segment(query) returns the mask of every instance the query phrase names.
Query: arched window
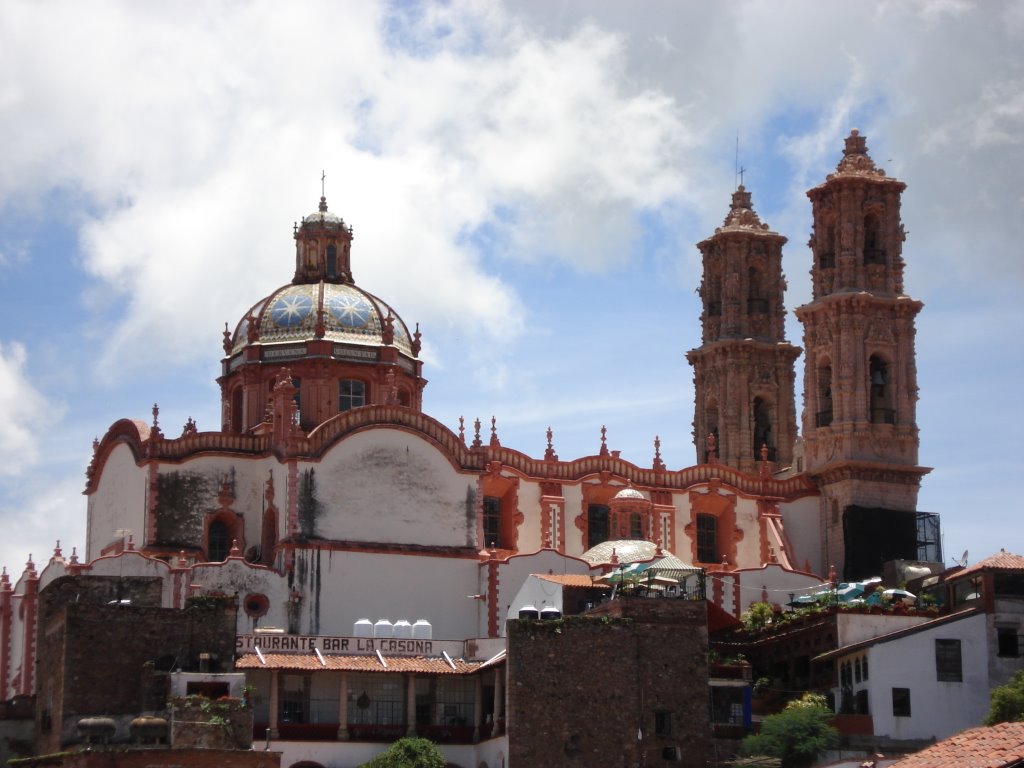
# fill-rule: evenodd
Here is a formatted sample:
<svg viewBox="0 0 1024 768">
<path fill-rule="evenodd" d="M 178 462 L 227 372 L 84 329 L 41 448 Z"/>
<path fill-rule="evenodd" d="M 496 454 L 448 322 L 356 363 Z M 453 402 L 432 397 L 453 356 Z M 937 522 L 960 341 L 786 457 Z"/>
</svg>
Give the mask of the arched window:
<svg viewBox="0 0 1024 768">
<path fill-rule="evenodd" d="M 831 425 L 833 418 L 832 371 L 830 363 L 826 364 L 818 368 L 817 373 L 818 407 L 816 419 L 816 427 L 823 427 Z"/>
<path fill-rule="evenodd" d="M 630 515 L 630 534 L 629 538 L 635 540 L 642 540 L 646 538 L 644 531 L 643 519 L 640 513 L 635 512 Z"/>
<path fill-rule="evenodd" d="M 327 246 L 326 255 L 326 274 L 329 279 L 333 279 L 337 277 L 337 254 L 335 245 L 332 244 Z"/>
<path fill-rule="evenodd" d="M 769 404 L 760 397 L 755 397 L 752 406 L 753 434 L 753 455 L 756 460 L 760 460 L 762 446 L 768 446 L 768 459 L 773 461 L 775 457 L 775 448 L 773 443 L 772 422 L 772 416 Z"/>
<path fill-rule="evenodd" d="M 890 374 L 887 362 L 883 359 L 876 355 L 872 355 L 869 360 L 870 415 L 870 423 L 895 424 L 895 413 L 892 405 L 891 388 L 889 381 Z"/>
<path fill-rule="evenodd" d="M 601 504 L 589 504 L 587 515 L 587 549 L 591 548 L 609 539 L 609 506 Z"/>
<path fill-rule="evenodd" d="M 207 556 L 209 562 L 220 562 L 225 560 L 228 556 L 230 549 L 230 534 L 227 526 L 222 520 L 214 520 L 209 526 L 207 537 Z"/>
<path fill-rule="evenodd" d="M 824 242 L 819 245 L 819 267 L 823 269 L 831 269 L 835 267 L 835 225 L 830 223 L 825 229 L 825 233 Z"/>
<path fill-rule="evenodd" d="M 697 547 L 697 561 L 705 563 L 717 563 L 719 559 L 719 550 L 717 538 L 717 518 L 709 514 L 697 514 L 696 519 Z"/>
<path fill-rule="evenodd" d="M 493 496 L 485 496 L 483 500 L 483 523 L 484 547 L 504 548 L 501 533 L 501 498 Z"/>
<path fill-rule="evenodd" d="M 864 226 L 864 240 L 863 263 L 867 265 L 875 264 L 883 266 L 886 262 L 886 254 L 881 239 L 880 223 L 876 214 L 869 214 L 865 217 Z"/>
<path fill-rule="evenodd" d="M 712 276 L 709 282 L 709 290 L 707 300 L 707 311 L 709 317 L 720 317 L 722 312 L 721 279 L 717 276 Z"/>
<path fill-rule="evenodd" d="M 768 301 L 762 272 L 753 266 L 748 271 L 748 314 L 764 314 L 768 312 Z"/>
<path fill-rule="evenodd" d="M 339 383 L 339 412 L 344 412 L 348 410 L 366 405 L 366 387 L 363 381 L 352 379 L 342 379 Z"/>
</svg>

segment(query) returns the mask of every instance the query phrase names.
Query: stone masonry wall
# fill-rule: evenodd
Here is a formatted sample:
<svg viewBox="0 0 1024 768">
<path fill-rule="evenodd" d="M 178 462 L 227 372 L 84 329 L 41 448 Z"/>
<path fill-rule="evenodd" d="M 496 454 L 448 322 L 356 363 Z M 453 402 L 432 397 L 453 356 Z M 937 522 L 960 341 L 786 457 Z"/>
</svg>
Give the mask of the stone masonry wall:
<svg viewBox="0 0 1024 768">
<path fill-rule="evenodd" d="M 508 624 L 508 706 L 509 766 L 524 766 L 608 768 L 668 765 L 706 766 L 712 754 L 708 685 L 706 604 L 702 601 L 658 599 L 620 599 L 604 605 L 594 612 L 553 621 L 512 620 Z"/>
</svg>

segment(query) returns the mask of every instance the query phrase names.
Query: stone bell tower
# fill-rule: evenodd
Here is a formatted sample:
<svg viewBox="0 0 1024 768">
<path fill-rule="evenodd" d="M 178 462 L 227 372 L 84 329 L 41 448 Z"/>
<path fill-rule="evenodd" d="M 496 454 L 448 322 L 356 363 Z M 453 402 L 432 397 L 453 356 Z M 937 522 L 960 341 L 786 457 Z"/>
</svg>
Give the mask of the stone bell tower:
<svg viewBox="0 0 1024 768">
<path fill-rule="evenodd" d="M 804 328 L 805 363 L 803 424 L 805 468 L 822 489 L 822 542 L 826 560 L 820 567 L 834 565 L 848 579 L 868 576 L 887 559 L 916 557 L 916 504 L 921 477 L 930 470 L 917 466 L 919 441 L 916 413 L 915 317 L 924 305 L 904 294 L 902 247 L 905 235 L 899 211 L 905 183 L 887 176 L 868 155 L 865 139 L 854 129 L 846 140 L 843 156 L 835 172 L 807 193 L 812 203 L 812 301 L 795 311 Z"/>
<path fill-rule="evenodd" d="M 694 369 L 695 395 L 694 437 L 698 463 L 708 462 L 708 436 L 713 434 L 718 461 L 746 472 L 754 472 L 763 457 L 780 468 L 792 464 L 796 427 L 794 396 L 794 362 L 801 351 L 784 339 L 784 294 L 786 286 L 781 267 L 782 247 L 787 239 L 763 224 L 751 205 L 751 194 L 742 185 L 733 193 L 731 206 L 723 225 L 709 238 L 698 244 L 703 260 L 703 278 L 699 292 L 702 299 L 702 345 L 686 354 Z"/>
</svg>

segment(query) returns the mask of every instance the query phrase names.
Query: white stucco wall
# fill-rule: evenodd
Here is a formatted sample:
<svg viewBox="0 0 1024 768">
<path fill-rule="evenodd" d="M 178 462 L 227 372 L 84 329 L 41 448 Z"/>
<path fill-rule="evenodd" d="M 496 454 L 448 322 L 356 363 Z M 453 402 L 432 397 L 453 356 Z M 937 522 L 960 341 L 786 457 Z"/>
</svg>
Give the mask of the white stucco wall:
<svg viewBox="0 0 1024 768">
<path fill-rule="evenodd" d="M 523 480 L 519 483 L 518 494 L 518 509 L 524 515 L 524 520 L 518 531 L 517 551 L 522 552 L 532 552 L 541 548 L 541 514 L 540 501 L 541 491 L 540 484 Z"/>
<path fill-rule="evenodd" d="M 121 444 L 113 448 L 105 463 L 95 492 L 90 495 L 87 503 L 88 513 L 86 553 L 78 553 L 81 561 L 86 562 L 99 556 L 102 549 L 119 537 L 114 532 L 122 528 L 131 530 L 136 544 L 141 544 L 145 538 L 146 470 L 136 465 L 130 449 L 127 445 Z"/>
<path fill-rule="evenodd" d="M 869 705 L 876 735 L 900 739 L 943 739 L 966 728 L 980 725 L 988 709 L 989 695 L 987 666 L 988 660 L 984 614 L 977 614 L 964 619 L 914 633 L 906 637 L 875 645 L 868 650 L 869 670 Z M 940 682 L 936 680 L 935 639 L 957 639 L 961 641 L 963 682 Z M 894 717 L 892 713 L 892 688 L 906 688 L 910 689 L 911 717 Z"/>
<path fill-rule="evenodd" d="M 757 518 L 757 506 L 755 500 L 737 496 L 736 507 L 736 525 L 743 533 L 743 537 L 737 544 L 736 562 L 732 564 L 741 567 L 756 567 L 762 565 L 760 551 L 760 525 Z M 718 540 L 723 541 L 727 531 L 720 531 Z"/>
<path fill-rule="evenodd" d="M 295 578 L 291 586 L 304 594 L 299 608 L 300 632 L 308 634 L 351 635 L 354 623 L 360 618 L 416 621 L 424 618 L 432 624 L 434 639 L 462 639 L 476 636 L 483 602 L 472 598 L 478 591 L 478 561 L 473 558 L 446 557 L 409 554 L 314 550 L 297 552 Z"/>
<path fill-rule="evenodd" d="M 499 594 L 498 599 L 499 635 L 505 636 L 505 619 L 518 617 L 519 608 L 531 604 L 540 609 L 547 605 L 560 607 L 562 587 L 555 583 L 534 579 L 531 589 L 523 591 L 523 586 L 529 579 L 531 574 L 589 574 L 594 573 L 585 562 L 572 557 L 567 557 L 551 550 L 542 550 L 530 555 L 513 556 L 499 566 Z M 482 578 L 486 578 L 486 565 L 481 568 Z M 484 623 L 481 634 L 486 636 L 486 623 Z"/>
<path fill-rule="evenodd" d="M 779 510 L 782 516 L 785 533 L 791 545 L 790 562 L 794 569 L 803 570 L 808 562 L 812 571 L 824 577 L 828 572 L 828 565 L 821 562 L 821 531 L 818 511 L 820 502 L 816 495 L 799 499 L 793 502 L 780 504 Z"/>
<path fill-rule="evenodd" d="M 412 433 L 390 429 L 376 429 L 352 435 L 330 449 L 318 465 L 300 464 L 300 472 L 313 466 L 316 480 L 316 496 L 323 508 L 316 522 L 315 534 L 320 538 L 355 541 L 405 543 L 441 546 L 476 546 L 476 515 L 474 502 L 477 484 L 475 476 L 459 474 L 438 449 Z"/>
</svg>

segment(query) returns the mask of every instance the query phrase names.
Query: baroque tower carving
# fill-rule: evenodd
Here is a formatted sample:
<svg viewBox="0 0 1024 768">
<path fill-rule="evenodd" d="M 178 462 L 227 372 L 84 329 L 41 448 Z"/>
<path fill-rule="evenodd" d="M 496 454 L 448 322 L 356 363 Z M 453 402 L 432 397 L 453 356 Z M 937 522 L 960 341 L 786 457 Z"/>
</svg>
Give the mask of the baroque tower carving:
<svg viewBox="0 0 1024 768">
<path fill-rule="evenodd" d="M 910 513 L 915 511 L 921 476 L 929 470 L 917 466 L 919 440 L 916 416 L 915 318 L 923 304 L 904 294 L 902 247 L 905 235 L 899 212 L 904 183 L 885 174 L 868 155 L 865 139 L 855 128 L 846 140 L 842 159 L 824 183 L 808 191 L 813 213 L 812 254 L 812 301 L 795 311 L 804 328 L 805 367 L 803 424 L 805 468 L 822 489 L 823 568 L 833 564 L 848 578 L 856 578 L 869 564 L 860 562 L 861 538 L 900 540 L 891 556 L 914 558 Z M 878 530 L 880 520 L 900 531 Z"/>
<path fill-rule="evenodd" d="M 787 239 L 761 221 L 751 205 L 751 194 L 741 185 L 733 194 L 731 206 L 723 225 L 709 238 L 698 244 L 703 258 L 703 279 L 699 290 L 702 300 L 702 346 L 686 354 L 694 369 L 696 398 L 694 436 L 698 464 L 708 462 L 708 435 L 714 435 L 718 461 L 743 471 L 753 472 L 767 449 L 767 459 L 778 467 L 791 465 L 796 432 L 794 393 L 794 362 L 801 351 L 784 339 L 784 296 L 786 285 L 781 266 L 782 248 Z"/>
</svg>

